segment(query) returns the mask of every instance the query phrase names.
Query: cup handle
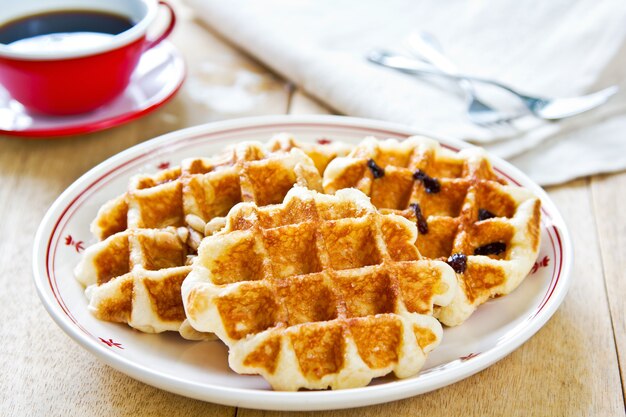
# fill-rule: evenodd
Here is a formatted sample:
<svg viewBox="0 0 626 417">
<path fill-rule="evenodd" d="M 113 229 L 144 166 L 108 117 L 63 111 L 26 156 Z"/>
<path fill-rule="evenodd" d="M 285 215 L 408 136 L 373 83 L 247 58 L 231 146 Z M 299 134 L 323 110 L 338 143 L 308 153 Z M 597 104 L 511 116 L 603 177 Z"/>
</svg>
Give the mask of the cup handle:
<svg viewBox="0 0 626 417">
<path fill-rule="evenodd" d="M 164 6 L 169 12 L 169 22 L 163 32 L 155 38 L 147 41 L 144 47 L 144 51 L 150 49 L 157 45 L 162 41 L 169 36 L 173 29 L 176 23 L 176 15 L 172 6 L 163 0 L 159 0 L 158 3 L 160 6 Z"/>
</svg>

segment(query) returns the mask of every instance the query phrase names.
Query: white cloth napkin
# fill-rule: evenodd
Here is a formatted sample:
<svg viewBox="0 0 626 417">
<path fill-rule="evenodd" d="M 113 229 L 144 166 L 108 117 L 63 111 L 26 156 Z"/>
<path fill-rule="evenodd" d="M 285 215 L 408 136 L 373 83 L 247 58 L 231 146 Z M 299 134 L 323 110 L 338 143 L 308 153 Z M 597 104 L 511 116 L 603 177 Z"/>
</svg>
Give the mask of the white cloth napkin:
<svg viewBox="0 0 626 417">
<path fill-rule="evenodd" d="M 555 184 L 585 175 L 626 169 L 626 6 L 622 0 L 486 1 L 477 0 L 440 2 L 404 0 L 369 1 L 347 0 L 294 1 L 280 0 L 186 0 L 200 18 L 233 42 L 321 100 L 344 114 L 405 123 L 434 134 L 451 136 L 477 143 L 494 153 L 508 159 L 541 184 Z M 464 98 L 454 89 L 454 84 L 409 76 L 368 63 L 363 56 L 373 47 L 398 47 L 410 32 L 427 31 L 437 38 L 448 56 L 467 74 L 496 79 L 528 93 L 546 96 L 577 96 L 618 83 L 622 91 L 601 108 L 557 123 L 540 120 L 530 116 L 520 119 L 513 128 L 486 129 L 474 125 L 467 118 Z"/>
</svg>

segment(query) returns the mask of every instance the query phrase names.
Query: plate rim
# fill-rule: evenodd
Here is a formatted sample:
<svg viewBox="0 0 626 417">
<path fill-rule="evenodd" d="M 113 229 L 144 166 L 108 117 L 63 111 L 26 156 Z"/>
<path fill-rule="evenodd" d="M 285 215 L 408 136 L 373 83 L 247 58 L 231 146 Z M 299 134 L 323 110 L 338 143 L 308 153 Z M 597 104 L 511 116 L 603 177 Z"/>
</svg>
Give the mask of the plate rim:
<svg viewBox="0 0 626 417">
<path fill-rule="evenodd" d="M 523 180 L 548 208 L 551 224 L 561 236 L 562 263 L 560 274 L 549 298 L 545 304 L 521 329 L 519 334 L 465 362 L 450 377 L 442 370 L 444 378 L 437 372 L 421 375 L 418 384 L 416 379 L 405 379 L 386 384 L 332 391 L 287 392 L 254 390 L 246 388 L 223 387 L 198 383 L 164 374 L 116 354 L 86 335 L 63 313 L 62 309 L 52 298 L 52 290 L 46 287 L 45 273 L 47 266 L 46 245 L 54 230 L 55 217 L 63 218 L 60 208 L 78 198 L 86 183 L 95 181 L 97 175 L 122 162 L 144 156 L 148 150 L 152 153 L 191 136 L 245 128 L 257 129 L 270 125 L 320 125 L 320 134 L 322 125 L 385 131 L 397 136 L 422 135 L 430 136 L 448 145 L 463 148 L 475 146 L 456 139 L 432 134 L 411 126 L 369 119 L 330 115 L 274 115 L 241 118 L 209 123 L 174 131 L 136 145 L 106 159 L 79 177 L 53 202 L 42 219 L 35 236 L 33 248 L 33 276 L 38 295 L 47 311 L 61 329 L 80 345 L 105 363 L 123 373 L 150 385 L 185 396 L 229 406 L 240 406 L 257 409 L 294 411 L 338 409 L 371 405 L 401 399 L 431 391 L 451 384 L 476 373 L 497 362 L 527 341 L 551 318 L 562 302 L 571 284 L 571 272 L 573 257 L 573 248 L 569 232 L 559 210 L 542 188 L 511 164 L 496 156 L 489 154 L 494 167 Z"/>
<path fill-rule="evenodd" d="M 108 129 L 128 123 L 152 112 L 169 102 L 177 93 L 181 88 L 188 75 L 185 61 L 179 50 L 170 42 L 165 40 L 157 47 L 170 50 L 165 53 L 171 54 L 174 59 L 174 64 L 179 67 L 179 79 L 172 89 L 168 91 L 161 97 L 150 105 L 133 110 L 125 112 L 116 116 L 107 117 L 87 123 L 51 128 L 35 129 L 13 130 L 8 130 L 0 128 L 0 134 L 16 139 L 39 140 L 46 140 L 60 138 L 64 138 L 81 134 L 93 133 Z"/>
</svg>

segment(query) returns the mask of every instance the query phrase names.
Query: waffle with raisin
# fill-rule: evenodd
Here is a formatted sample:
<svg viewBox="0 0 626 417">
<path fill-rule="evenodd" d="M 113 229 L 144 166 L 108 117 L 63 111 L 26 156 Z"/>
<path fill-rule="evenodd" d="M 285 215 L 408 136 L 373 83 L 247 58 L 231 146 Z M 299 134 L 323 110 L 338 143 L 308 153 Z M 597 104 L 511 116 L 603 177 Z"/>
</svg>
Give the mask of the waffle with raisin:
<svg viewBox="0 0 626 417">
<path fill-rule="evenodd" d="M 182 294 L 189 323 L 199 332 L 214 332 L 229 348 L 229 364 L 234 371 L 244 374 L 260 374 L 277 390 L 344 388 L 364 386 L 373 378 L 394 372 L 400 379 L 414 375 L 421 369 L 427 353 L 439 344 L 442 334 L 441 325 L 432 315 L 434 305 L 447 305 L 453 297 L 457 287 L 454 271 L 445 262 L 422 259 L 414 243 L 417 235 L 415 224 L 400 216 L 379 213 L 364 194 L 354 189 L 340 190 L 333 197 L 295 186 L 287 195 L 283 204 L 260 207 L 253 203 L 240 203 L 229 212 L 224 229 L 202 241 L 191 272 L 183 283 Z"/>
<path fill-rule="evenodd" d="M 540 236 L 540 201 L 529 190 L 508 184 L 494 172 L 484 152 L 478 148 L 469 148 L 456 152 L 443 148 L 434 140 L 422 137 L 413 137 L 400 142 L 391 139 L 382 141 L 367 137 L 346 157 L 337 158 L 330 162 L 324 173 L 323 183 L 325 192 L 332 193 L 347 187 L 355 187 L 371 197 L 372 203 L 383 212 L 397 213 L 417 223 L 419 235 L 416 243 L 421 254 L 426 258 L 446 260 L 455 268 L 461 290 L 450 304 L 437 310 L 435 314 L 443 324 L 454 326 L 466 320 L 478 306 L 493 297 L 510 293 L 518 286 L 531 269 L 538 252 Z"/>
</svg>

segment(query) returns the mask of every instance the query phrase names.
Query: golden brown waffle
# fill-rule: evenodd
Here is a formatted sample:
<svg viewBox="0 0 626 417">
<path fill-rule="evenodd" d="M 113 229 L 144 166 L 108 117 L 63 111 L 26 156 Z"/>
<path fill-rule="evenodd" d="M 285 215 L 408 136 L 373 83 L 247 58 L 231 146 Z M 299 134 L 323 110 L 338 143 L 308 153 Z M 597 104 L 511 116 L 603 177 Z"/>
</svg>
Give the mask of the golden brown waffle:
<svg viewBox="0 0 626 417">
<path fill-rule="evenodd" d="M 239 201 L 253 201 L 261 205 L 280 202 L 294 183 L 321 190 L 321 177 L 312 160 L 298 148 L 297 142 L 276 139 L 266 146 L 253 142 L 241 143 L 218 157 L 186 159 L 181 166 L 165 170 L 153 175 L 141 175 L 133 178 L 125 194 L 105 204 L 92 224 L 92 231 L 99 238 L 105 240 L 88 249 L 76 273 L 78 280 L 90 286 L 86 292 L 90 300 L 90 309 L 101 319 L 126 323 L 145 332 L 160 332 L 166 330 L 178 330 L 188 339 L 206 338 L 182 322 L 185 318 L 180 293 L 180 284 L 190 269 L 185 257 L 194 255 L 202 237 L 223 225 L 223 216 Z M 322 154 L 321 148 L 329 155 L 333 153 L 328 146 L 308 145 L 308 151 Z"/>
<path fill-rule="evenodd" d="M 123 195 L 105 204 L 99 211 L 91 226 L 92 233 L 101 240 L 125 229 L 176 227 L 187 226 L 190 232 L 188 244 L 195 249 L 204 235 L 206 224 L 214 218 L 226 215 L 232 206 L 241 201 L 252 201 L 260 205 L 279 203 L 294 184 L 301 185 L 321 191 L 321 177 L 312 160 L 298 148 L 267 150 L 265 146 L 256 142 L 243 142 L 217 157 L 184 159 L 181 166 L 161 171 L 155 175 L 140 175 L 133 178 L 130 182 L 128 191 Z"/>
<path fill-rule="evenodd" d="M 362 387 L 373 378 L 393 372 L 401 378 L 415 375 L 422 367 L 426 354 L 439 344 L 442 334 L 441 325 L 432 317 L 433 305 L 446 305 L 453 297 L 457 287 L 454 271 L 445 262 L 421 259 L 414 242 L 417 235 L 414 223 L 394 214 L 383 215 L 373 207 L 366 196 L 354 189 L 340 190 L 333 197 L 300 187 L 294 187 L 287 195 L 283 204 L 260 208 L 251 202 L 236 205 L 227 216 L 226 228 L 202 241 L 191 272 L 183 283 L 182 292 L 189 323 L 199 332 L 213 332 L 229 346 L 229 365 L 238 373 L 263 375 L 275 389 L 284 390 Z"/>
<path fill-rule="evenodd" d="M 177 229 L 171 227 L 160 230 L 150 229 L 127 230 L 114 235 L 87 248 L 81 261 L 75 271 L 76 278 L 87 287 L 86 293 L 89 299 L 89 309 L 99 319 L 116 322 L 127 323 L 132 327 L 145 332 L 161 332 L 167 330 L 178 330 L 185 317 L 180 292 L 181 283 L 190 271 L 188 264 L 188 249 L 184 242 L 187 230 L 183 228 Z"/>
<path fill-rule="evenodd" d="M 270 140 L 266 146 L 268 150 L 273 152 L 281 150 L 287 152 L 294 148 L 300 149 L 312 159 L 320 174 L 322 175 L 328 163 L 338 156 L 345 156 L 352 150 L 352 146 L 339 141 L 333 141 L 326 139 L 318 139 L 317 143 L 301 142 L 296 140 L 293 135 L 286 133 L 281 133 L 276 135 Z"/>
<path fill-rule="evenodd" d="M 437 311 L 436 316 L 446 325 L 458 325 L 467 319 L 478 306 L 492 297 L 509 293 L 516 288 L 531 269 L 539 248 L 540 202 L 529 190 L 509 185 L 495 174 L 483 151 L 477 148 L 465 149 L 457 153 L 443 148 L 435 141 L 424 137 L 413 137 L 401 142 L 390 140 L 380 141 L 368 137 L 347 156 L 331 161 L 324 173 L 324 189 L 328 194 L 347 187 L 355 187 L 371 197 L 372 203 L 382 211 L 399 214 L 417 223 L 419 234 L 416 245 L 425 258 L 448 260 L 457 272 L 460 289 L 453 302 Z"/>
</svg>

